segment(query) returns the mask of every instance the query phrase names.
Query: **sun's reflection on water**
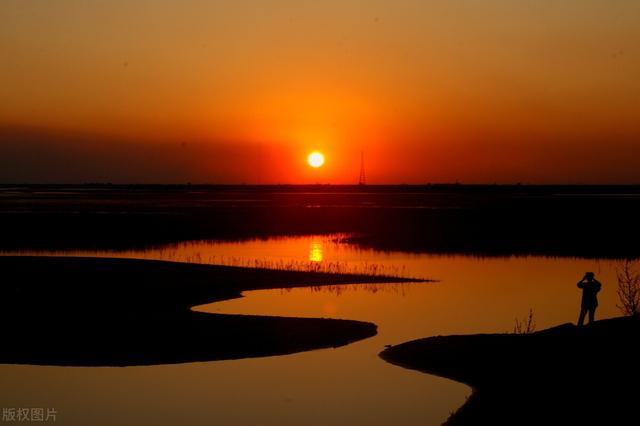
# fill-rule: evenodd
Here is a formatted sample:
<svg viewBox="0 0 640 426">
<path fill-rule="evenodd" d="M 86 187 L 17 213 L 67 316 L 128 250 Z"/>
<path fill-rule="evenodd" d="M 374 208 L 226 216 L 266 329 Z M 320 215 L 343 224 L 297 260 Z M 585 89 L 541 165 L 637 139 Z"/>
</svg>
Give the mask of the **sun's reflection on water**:
<svg viewBox="0 0 640 426">
<path fill-rule="evenodd" d="M 314 262 L 322 262 L 324 257 L 323 254 L 323 247 L 322 242 L 319 238 L 315 238 L 311 240 L 309 250 L 309 261 Z"/>
</svg>

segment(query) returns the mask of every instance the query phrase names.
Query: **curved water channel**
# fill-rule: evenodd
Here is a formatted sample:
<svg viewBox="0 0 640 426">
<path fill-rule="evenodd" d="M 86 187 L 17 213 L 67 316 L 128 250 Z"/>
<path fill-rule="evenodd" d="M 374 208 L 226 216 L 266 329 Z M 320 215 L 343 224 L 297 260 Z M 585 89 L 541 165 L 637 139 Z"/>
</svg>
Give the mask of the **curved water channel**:
<svg viewBox="0 0 640 426">
<path fill-rule="evenodd" d="M 416 255 L 365 250 L 340 242 L 340 236 L 307 236 L 228 243 L 190 242 L 141 251 L 95 252 L 21 252 L 25 254 L 146 258 L 201 263 L 215 263 L 349 271 L 373 270 L 439 279 L 437 283 L 333 286 L 329 287 L 246 291 L 243 298 L 194 307 L 200 311 L 224 313 L 343 318 L 371 321 L 378 325 L 378 335 L 340 348 L 319 350 L 285 356 L 147 367 L 89 368 L 0 365 L 0 399 L 4 407 L 49 407 L 57 409 L 57 423 L 106 425 L 116 423 L 156 424 L 293 425 L 438 425 L 462 404 L 471 390 L 462 384 L 390 365 L 377 357 L 384 346 L 430 335 L 512 331 L 515 317 L 525 317 L 532 308 L 539 329 L 575 319 L 580 298 L 575 283 L 587 269 L 598 273 L 605 286 L 601 298 L 600 317 L 615 316 L 615 264 L 603 261 L 565 258 L 521 257 L 483 258 L 462 256 Z"/>
</svg>

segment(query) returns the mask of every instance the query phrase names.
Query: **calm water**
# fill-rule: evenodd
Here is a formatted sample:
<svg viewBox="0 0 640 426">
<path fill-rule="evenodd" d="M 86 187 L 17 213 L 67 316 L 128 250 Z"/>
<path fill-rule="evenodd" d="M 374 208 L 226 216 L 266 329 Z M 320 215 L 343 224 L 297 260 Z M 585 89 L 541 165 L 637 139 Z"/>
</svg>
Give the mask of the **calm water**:
<svg viewBox="0 0 640 426">
<path fill-rule="evenodd" d="M 5 407 L 54 407 L 58 410 L 57 424 L 109 424 L 117 423 L 145 424 L 302 425 L 437 425 L 462 404 L 470 389 L 458 383 L 392 366 L 376 356 L 387 345 L 430 335 L 512 331 L 515 317 L 524 317 L 532 308 L 539 329 L 576 319 L 580 295 L 574 283 L 588 270 L 596 272 L 604 285 L 598 317 L 617 316 L 614 264 L 603 261 L 533 257 L 519 258 L 486 258 L 382 253 L 336 242 L 342 236 L 312 236 L 231 243 L 189 242 L 145 251 L 98 252 L 26 253 L 146 258 L 203 263 L 216 263 L 327 270 L 392 272 L 437 279 L 437 283 L 389 285 L 357 285 L 310 289 L 247 291 L 244 298 L 196 307 L 207 312 L 345 318 L 371 321 L 379 325 L 378 336 L 343 347 L 277 357 L 163 366 L 115 368 L 71 368 L 0 365 L 0 406 Z"/>
</svg>

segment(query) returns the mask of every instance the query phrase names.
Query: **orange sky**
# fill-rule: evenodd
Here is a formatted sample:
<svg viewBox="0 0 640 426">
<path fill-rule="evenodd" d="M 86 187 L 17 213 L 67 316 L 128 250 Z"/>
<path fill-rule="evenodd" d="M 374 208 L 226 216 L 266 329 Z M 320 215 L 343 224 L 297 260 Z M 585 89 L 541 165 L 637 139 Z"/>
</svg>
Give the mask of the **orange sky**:
<svg viewBox="0 0 640 426">
<path fill-rule="evenodd" d="M 230 1 L 4 1 L 0 10 L 0 182 L 85 182 L 354 183 L 358 179 L 360 152 L 364 150 L 369 183 L 477 182 L 640 183 L 640 25 L 640 3 L 634 1 L 540 0 L 428 1 L 424 0 Z M 307 153 L 318 148 L 327 155 L 326 166 L 313 171 L 304 162 Z"/>
</svg>

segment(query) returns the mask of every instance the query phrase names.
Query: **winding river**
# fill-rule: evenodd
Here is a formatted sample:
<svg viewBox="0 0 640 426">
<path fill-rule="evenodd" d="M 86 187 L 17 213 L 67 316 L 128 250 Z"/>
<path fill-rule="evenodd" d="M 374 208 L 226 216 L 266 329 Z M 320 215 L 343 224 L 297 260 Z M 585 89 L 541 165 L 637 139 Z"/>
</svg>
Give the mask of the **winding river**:
<svg viewBox="0 0 640 426">
<path fill-rule="evenodd" d="M 597 273 L 604 285 L 598 315 L 602 318 L 616 315 L 615 264 L 608 261 L 566 258 L 528 257 L 481 258 L 465 256 L 415 255 L 405 253 L 364 250 L 341 241 L 343 235 L 279 238 L 230 243 L 189 242 L 141 251 L 75 252 L 22 252 L 18 254 L 124 257 L 192 262 L 283 267 L 293 269 L 368 271 L 432 278 L 438 282 L 415 284 L 355 285 L 246 292 L 243 298 L 195 307 L 199 311 L 224 313 L 343 318 L 371 321 L 378 325 L 378 336 L 343 347 L 275 357 L 143 367 L 90 368 L 0 365 L 0 399 L 3 407 L 45 407 L 57 410 L 56 424 L 105 425 L 119 423 L 167 425 L 181 424 L 198 425 L 438 425 L 462 404 L 471 390 L 462 384 L 389 365 L 376 356 L 386 345 L 432 335 L 512 331 L 515 318 L 524 318 L 532 308 L 538 329 L 576 319 L 580 295 L 574 284 L 587 270 Z M 5 336 L 5 344 L 10 344 L 10 336 Z"/>
</svg>

